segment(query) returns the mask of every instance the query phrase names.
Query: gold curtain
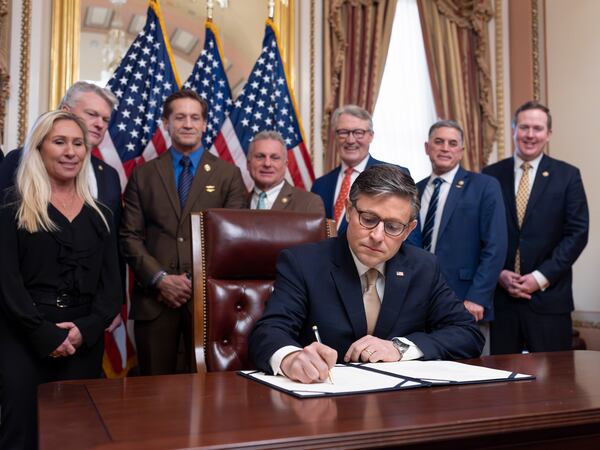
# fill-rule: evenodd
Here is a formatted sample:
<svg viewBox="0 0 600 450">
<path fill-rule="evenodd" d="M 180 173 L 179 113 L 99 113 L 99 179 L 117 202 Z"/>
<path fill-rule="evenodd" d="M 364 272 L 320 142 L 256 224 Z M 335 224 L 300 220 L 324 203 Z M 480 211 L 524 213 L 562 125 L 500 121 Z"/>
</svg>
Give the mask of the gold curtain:
<svg viewBox="0 0 600 450">
<path fill-rule="evenodd" d="M 355 104 L 373 112 L 379 89 L 387 55 L 397 0 L 333 0 L 324 2 L 325 34 L 324 56 L 325 60 L 324 75 L 324 114 L 321 132 L 325 149 L 324 168 L 327 172 L 340 162 L 333 147 L 333 141 L 329 125 L 332 112 L 338 107 L 347 104 Z"/>
<path fill-rule="evenodd" d="M 491 0 L 418 0 L 425 45 L 437 112 L 441 118 L 456 120 L 465 130 L 465 152 L 462 162 L 466 169 L 478 171 L 485 166 L 494 142 L 497 126 L 494 112 L 488 30 L 488 23 L 493 16 Z"/>
<path fill-rule="evenodd" d="M 4 127 L 6 112 L 6 104 L 8 100 L 9 92 L 9 51 L 10 43 L 9 4 L 8 0 L 0 0 L 0 145 L 4 144 Z"/>
</svg>

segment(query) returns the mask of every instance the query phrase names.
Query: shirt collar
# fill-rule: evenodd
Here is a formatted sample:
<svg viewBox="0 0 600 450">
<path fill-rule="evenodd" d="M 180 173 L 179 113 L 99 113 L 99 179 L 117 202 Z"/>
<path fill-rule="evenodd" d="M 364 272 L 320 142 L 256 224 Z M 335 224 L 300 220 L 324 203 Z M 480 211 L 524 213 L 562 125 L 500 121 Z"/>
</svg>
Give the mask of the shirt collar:
<svg viewBox="0 0 600 450">
<path fill-rule="evenodd" d="M 190 153 L 188 156 L 191 162 L 192 167 L 194 171 L 198 167 L 199 163 L 204 151 L 202 144 L 197 149 Z M 174 166 L 176 167 L 180 162 L 184 155 L 173 147 L 170 147 L 169 150 L 173 159 Z"/>
<path fill-rule="evenodd" d="M 276 192 L 279 193 L 279 192 L 282 188 L 285 181 L 285 179 L 284 178 L 281 182 L 269 189 L 263 191 L 255 186 L 254 189 L 254 193 L 258 196 L 261 192 L 265 192 L 268 197 L 272 192 Z"/>
<path fill-rule="evenodd" d="M 534 159 L 530 161 L 528 161 L 531 167 L 534 171 L 537 171 L 537 169 L 542 158 L 544 154 L 543 152 Z M 517 170 L 521 170 L 521 166 L 525 161 L 522 159 L 515 153 L 514 156 L 514 167 L 515 171 Z"/>
<path fill-rule="evenodd" d="M 370 154 L 366 154 L 368 155 L 358 164 L 352 167 L 355 172 L 361 173 L 365 170 L 367 163 L 370 157 Z M 341 163 L 341 173 L 344 174 L 345 170 L 349 167 L 343 160 Z"/>
<path fill-rule="evenodd" d="M 433 172 L 430 177 L 429 184 L 433 184 L 433 180 L 436 178 L 440 178 L 445 182 L 451 185 L 453 181 L 455 176 L 459 169 L 460 164 L 457 164 L 453 169 L 441 175 L 437 175 Z"/>
<path fill-rule="evenodd" d="M 356 267 L 360 277 L 361 277 L 366 274 L 367 271 L 371 269 L 371 268 L 363 264 L 353 252 L 351 248 L 349 247 L 351 253 Z M 387 263 L 383 262 L 374 267 L 379 273 L 382 277 L 385 272 L 385 266 L 386 264 Z"/>
</svg>

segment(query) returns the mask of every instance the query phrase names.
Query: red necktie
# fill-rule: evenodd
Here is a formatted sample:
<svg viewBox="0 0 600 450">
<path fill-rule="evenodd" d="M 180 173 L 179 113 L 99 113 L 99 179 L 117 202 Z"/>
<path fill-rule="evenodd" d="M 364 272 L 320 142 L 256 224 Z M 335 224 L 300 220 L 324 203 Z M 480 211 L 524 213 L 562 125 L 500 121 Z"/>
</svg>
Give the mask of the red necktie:
<svg viewBox="0 0 600 450">
<path fill-rule="evenodd" d="M 340 190 L 334 206 L 334 220 L 338 223 L 340 222 L 345 205 L 345 201 L 348 196 L 350 189 L 351 180 L 351 176 L 353 172 L 353 168 L 349 167 L 345 170 Z"/>
</svg>

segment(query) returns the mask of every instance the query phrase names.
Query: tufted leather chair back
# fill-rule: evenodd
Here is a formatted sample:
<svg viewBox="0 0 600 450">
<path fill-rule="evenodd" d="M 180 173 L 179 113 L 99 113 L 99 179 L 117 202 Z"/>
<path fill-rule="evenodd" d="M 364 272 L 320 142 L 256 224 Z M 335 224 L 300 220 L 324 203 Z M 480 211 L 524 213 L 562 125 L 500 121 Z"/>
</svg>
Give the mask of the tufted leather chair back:
<svg viewBox="0 0 600 450">
<path fill-rule="evenodd" d="M 276 260 L 281 250 L 303 243 L 321 240 L 335 234 L 335 225 L 318 214 L 263 210 L 211 209 L 191 215 L 192 241 L 195 355 L 197 371 L 219 371 L 248 369 L 252 367 L 248 358 L 247 339 L 255 323 L 263 313 L 265 303 L 271 294 L 276 272 Z"/>
</svg>

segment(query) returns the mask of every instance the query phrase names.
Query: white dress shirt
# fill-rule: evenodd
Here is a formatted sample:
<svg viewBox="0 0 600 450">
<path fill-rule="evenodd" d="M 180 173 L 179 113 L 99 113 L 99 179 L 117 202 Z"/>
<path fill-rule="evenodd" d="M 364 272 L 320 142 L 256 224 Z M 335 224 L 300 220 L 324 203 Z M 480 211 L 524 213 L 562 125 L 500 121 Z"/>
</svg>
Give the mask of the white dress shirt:
<svg viewBox="0 0 600 450">
<path fill-rule="evenodd" d="M 444 208 L 448 195 L 456 174 L 459 168 L 458 163 L 455 168 L 441 175 L 437 175 L 432 173 L 421 198 L 421 206 L 420 215 L 421 231 L 424 226 L 427 213 L 432 195 L 435 187 L 433 183 L 434 179 L 439 178 L 443 180 L 443 182 L 440 186 L 439 194 L 431 241 L 431 252 L 435 254 L 436 244 Z"/>
<path fill-rule="evenodd" d="M 265 209 L 270 210 L 275 202 L 280 192 L 283 187 L 285 180 L 282 180 L 279 184 L 275 186 L 268 190 L 264 191 L 266 193 L 265 204 Z M 259 194 L 263 191 L 255 187 L 253 190 L 253 192 L 250 205 L 250 209 L 257 209 Z"/>
</svg>

